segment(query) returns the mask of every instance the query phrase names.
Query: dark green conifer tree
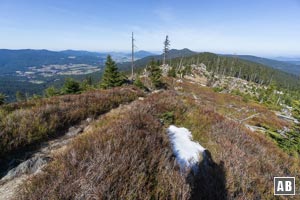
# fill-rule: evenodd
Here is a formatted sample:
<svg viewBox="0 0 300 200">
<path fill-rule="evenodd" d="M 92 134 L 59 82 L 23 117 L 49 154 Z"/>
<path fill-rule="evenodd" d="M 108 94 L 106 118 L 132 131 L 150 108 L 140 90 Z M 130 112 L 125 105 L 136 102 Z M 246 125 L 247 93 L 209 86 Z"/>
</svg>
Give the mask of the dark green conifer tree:
<svg viewBox="0 0 300 200">
<path fill-rule="evenodd" d="M 140 88 L 141 89 L 146 89 L 145 85 L 143 83 L 139 77 L 139 75 L 134 82 L 134 85 Z"/>
<path fill-rule="evenodd" d="M 176 72 L 175 67 L 171 67 L 168 72 L 168 76 L 170 77 L 174 77 L 175 79 L 176 75 Z"/>
<path fill-rule="evenodd" d="M 154 87 L 156 88 L 160 88 L 162 87 L 162 83 L 161 79 L 162 75 L 162 71 L 155 61 L 153 59 L 150 63 L 149 71 L 150 73 L 150 78 Z"/>
<path fill-rule="evenodd" d="M 0 93 L 0 105 L 3 105 L 5 103 L 6 97 L 4 94 Z"/>
<path fill-rule="evenodd" d="M 53 86 L 48 87 L 47 89 L 45 89 L 44 93 L 45 97 L 50 98 L 48 97 L 56 96 L 60 94 L 59 90 L 58 90 Z"/>
<path fill-rule="evenodd" d="M 89 76 L 87 77 L 80 83 L 80 87 L 82 91 L 87 91 L 93 89 L 92 78 L 93 77 Z"/>
<path fill-rule="evenodd" d="M 79 82 L 78 82 L 71 78 L 70 78 L 66 79 L 66 80 L 62 89 L 62 93 L 65 94 L 77 94 L 81 92 L 81 90 Z"/>
<path fill-rule="evenodd" d="M 115 62 L 112 59 L 110 55 L 108 55 L 106 60 L 104 73 L 101 82 L 100 87 L 105 89 L 115 87 L 120 86 L 124 83 L 124 79 L 120 72 L 119 72 Z"/>
<path fill-rule="evenodd" d="M 27 100 L 26 99 L 26 98 L 25 94 L 19 91 L 17 91 L 16 94 L 16 100 L 19 102 Z"/>
</svg>

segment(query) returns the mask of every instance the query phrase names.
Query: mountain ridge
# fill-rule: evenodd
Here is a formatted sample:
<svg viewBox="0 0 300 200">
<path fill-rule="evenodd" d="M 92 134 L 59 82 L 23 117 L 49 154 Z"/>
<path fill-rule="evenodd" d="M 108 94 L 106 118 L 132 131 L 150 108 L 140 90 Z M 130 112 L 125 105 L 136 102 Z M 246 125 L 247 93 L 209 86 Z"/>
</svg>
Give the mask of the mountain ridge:
<svg viewBox="0 0 300 200">
<path fill-rule="evenodd" d="M 67 64 L 67 67 L 71 69 L 73 65 L 85 63 L 98 67 L 101 70 L 97 73 L 87 74 L 93 77 L 94 80 L 99 80 L 101 77 L 101 73 L 106 57 L 107 53 L 102 53 L 72 50 L 66 50 L 58 52 L 46 50 L 33 50 L 29 49 L 19 50 L 12 50 L 2 49 L 0 51 L 0 68 L 2 79 L 0 82 L 1 87 L 0 92 L 9 96 L 8 100 L 11 101 L 15 100 L 15 95 L 17 91 L 21 91 L 23 94 L 28 93 L 29 95 L 38 94 L 42 95 L 43 90 L 53 84 L 54 84 L 58 87 L 62 85 L 64 79 L 70 76 L 64 76 L 42 77 L 29 74 L 25 76 L 19 76 L 15 71 L 23 71 L 22 74 L 29 71 L 28 67 L 43 65 L 50 65 L 55 64 L 62 65 Z M 167 63 L 171 65 L 179 65 L 181 58 L 185 64 L 196 61 L 203 62 L 208 66 L 212 65 L 212 63 L 217 64 L 218 57 L 223 58 L 224 56 L 211 53 L 199 53 L 186 48 L 182 49 L 171 49 L 168 54 L 167 59 Z M 296 75 L 288 75 L 282 72 L 282 70 L 276 72 L 271 70 L 278 77 L 274 79 L 280 80 L 278 84 L 287 85 L 295 87 L 297 79 Z M 135 61 L 135 70 L 139 71 L 149 64 L 152 59 L 161 61 L 163 57 L 162 55 L 153 55 L 142 58 Z M 126 62 L 132 59 L 127 52 L 127 57 L 122 54 L 118 55 L 117 65 L 121 71 L 129 71 L 131 68 L 131 62 Z M 238 58 L 245 62 L 237 62 L 243 67 L 248 66 L 246 72 L 250 66 L 260 65 L 260 67 L 264 67 L 274 69 L 274 67 L 263 65 L 253 61 L 249 61 L 245 59 Z M 29 63 L 24 63 L 18 60 L 19 56 L 14 56 L 14 52 L 19 52 L 23 58 L 29 59 Z M 86 75 L 78 75 L 71 76 L 76 79 L 80 80 L 84 79 Z M 14 61 L 11 63 L 4 63 L 2 58 Z M 242 75 L 249 79 L 250 75 L 246 73 L 242 70 Z M 230 70 L 230 64 L 226 60 L 227 70 Z M 9 56 L 7 57 L 3 54 L 1 52 L 9 52 Z M 137 51 L 145 55 L 146 51 Z M 226 56 L 234 59 L 232 54 Z M 36 54 L 38 56 L 32 56 L 32 53 Z M 250 57 L 254 59 L 259 57 Z M 83 66 L 83 70 L 87 67 Z M 251 72 L 254 76 L 255 72 Z M 234 62 L 233 59 L 229 62 Z M 58 82 L 57 79 L 61 79 Z"/>
<path fill-rule="evenodd" d="M 194 55 L 198 54 L 198 53 L 187 48 L 182 48 L 184 49 L 173 49 L 169 50 L 167 57 L 167 61 L 168 60 L 179 57 L 185 57 Z M 157 60 L 162 60 L 163 56 L 163 54 L 159 54 L 161 55 L 153 55 L 142 58 L 136 61 L 135 62 L 135 66 L 138 68 L 146 66 L 152 59 Z M 118 63 L 118 67 L 121 69 L 125 70 L 129 70 L 131 66 L 131 62 L 126 62 L 122 63 Z"/>
<path fill-rule="evenodd" d="M 250 55 L 236 55 L 226 54 L 223 56 L 236 57 L 245 60 L 254 62 L 258 63 L 283 71 L 293 74 L 298 75 L 300 75 L 300 68 L 299 66 L 289 62 L 285 61 L 280 61 L 268 58 L 266 58 Z"/>
</svg>

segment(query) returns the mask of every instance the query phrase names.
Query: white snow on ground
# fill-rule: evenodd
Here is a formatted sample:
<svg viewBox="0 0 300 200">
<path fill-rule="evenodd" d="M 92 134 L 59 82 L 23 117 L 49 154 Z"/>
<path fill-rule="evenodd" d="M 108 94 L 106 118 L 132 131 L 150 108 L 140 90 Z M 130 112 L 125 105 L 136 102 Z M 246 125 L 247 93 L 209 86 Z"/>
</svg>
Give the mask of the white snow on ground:
<svg viewBox="0 0 300 200">
<path fill-rule="evenodd" d="M 173 151 L 176 157 L 176 159 L 182 171 L 185 171 L 186 168 L 194 168 L 199 161 L 199 157 L 206 149 L 203 147 L 197 142 L 192 141 L 192 135 L 190 131 L 188 129 L 184 128 L 179 128 L 173 125 L 171 125 L 167 130 L 168 135 L 172 145 Z"/>
</svg>

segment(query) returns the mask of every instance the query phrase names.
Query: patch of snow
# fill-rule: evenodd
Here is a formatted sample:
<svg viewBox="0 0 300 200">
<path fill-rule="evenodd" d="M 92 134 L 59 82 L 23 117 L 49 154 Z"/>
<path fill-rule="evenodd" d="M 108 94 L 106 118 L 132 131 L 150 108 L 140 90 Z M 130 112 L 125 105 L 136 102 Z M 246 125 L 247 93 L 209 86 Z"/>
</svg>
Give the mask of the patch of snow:
<svg viewBox="0 0 300 200">
<path fill-rule="evenodd" d="M 195 170 L 196 165 L 199 161 L 199 153 L 203 154 L 204 153 L 206 149 L 203 147 L 197 142 L 192 141 L 192 135 L 190 131 L 188 129 L 184 128 L 179 128 L 173 125 L 171 125 L 167 130 L 168 135 L 171 142 L 173 151 L 176 157 L 176 159 L 180 167 L 181 171 L 186 171 L 184 170 L 188 168 L 192 168 Z"/>
</svg>

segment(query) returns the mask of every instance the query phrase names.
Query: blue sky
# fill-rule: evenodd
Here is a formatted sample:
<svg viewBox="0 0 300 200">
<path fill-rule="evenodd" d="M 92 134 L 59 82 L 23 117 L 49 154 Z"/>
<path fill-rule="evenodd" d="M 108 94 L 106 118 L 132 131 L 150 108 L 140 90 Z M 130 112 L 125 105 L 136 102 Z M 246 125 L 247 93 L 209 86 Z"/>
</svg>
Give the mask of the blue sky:
<svg viewBox="0 0 300 200">
<path fill-rule="evenodd" d="M 148 1 L 144 0 L 108 0 L 104 1 L 100 0 L 0 0 L 0 48 L 19 49 L 25 48 L 58 50 L 69 49 L 100 51 L 125 51 L 130 49 L 130 43 L 131 31 L 135 33 L 137 50 L 161 51 L 163 41 L 166 34 L 170 37 L 172 48 L 188 48 L 198 51 L 207 51 L 219 53 L 228 53 L 262 55 L 269 56 L 300 56 L 300 0 L 186 0 L 154 0 Z"/>
</svg>

